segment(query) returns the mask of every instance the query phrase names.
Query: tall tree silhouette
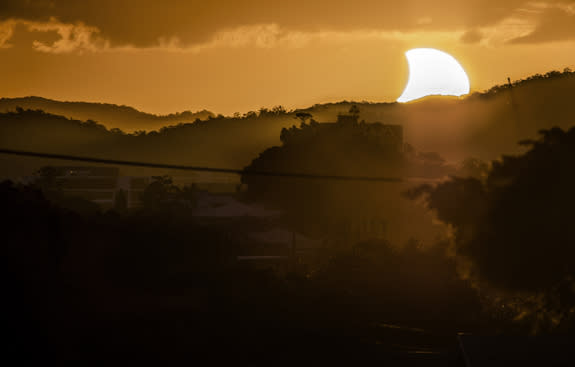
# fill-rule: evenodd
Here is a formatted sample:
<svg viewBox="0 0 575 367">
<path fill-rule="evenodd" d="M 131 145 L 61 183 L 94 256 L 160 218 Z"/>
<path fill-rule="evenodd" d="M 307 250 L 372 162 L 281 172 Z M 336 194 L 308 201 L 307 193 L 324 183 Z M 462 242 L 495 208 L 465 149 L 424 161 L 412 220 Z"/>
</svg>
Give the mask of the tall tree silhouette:
<svg viewBox="0 0 575 367">
<path fill-rule="evenodd" d="M 305 112 L 297 112 L 295 118 L 300 119 L 302 127 L 304 124 L 305 126 L 306 121 L 313 118 L 312 114 Z"/>
<path fill-rule="evenodd" d="M 439 219 L 453 226 L 456 236 L 455 243 L 457 253 L 471 261 L 474 274 L 481 280 L 494 287 L 505 290 L 551 293 L 567 282 L 572 288 L 575 277 L 575 228 L 572 224 L 572 214 L 575 207 L 575 172 L 572 168 L 575 164 L 575 127 L 566 132 L 558 128 L 540 131 L 540 139 L 520 142 L 530 148 L 525 154 L 518 156 L 505 156 L 502 160 L 493 162 L 492 167 L 485 179 L 469 178 L 453 178 L 436 186 L 427 185 L 411 190 L 408 194 L 413 198 L 424 197 L 429 208 L 435 210 Z M 569 308 L 575 305 L 572 291 L 568 291 L 562 299 L 563 307 Z"/>
</svg>

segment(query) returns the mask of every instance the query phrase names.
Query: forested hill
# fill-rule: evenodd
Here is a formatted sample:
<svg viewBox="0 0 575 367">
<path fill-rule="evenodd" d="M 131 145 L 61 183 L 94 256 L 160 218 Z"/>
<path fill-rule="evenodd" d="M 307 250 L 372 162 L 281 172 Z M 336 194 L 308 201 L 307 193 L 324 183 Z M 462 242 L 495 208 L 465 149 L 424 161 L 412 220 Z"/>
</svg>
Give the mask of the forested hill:
<svg viewBox="0 0 575 367">
<path fill-rule="evenodd" d="M 277 126 L 293 123 L 293 119 L 286 114 L 275 118 L 254 116 L 247 118 L 218 118 L 179 125 L 147 133 L 143 132 L 128 134 L 117 129 L 108 129 L 104 126 L 93 121 L 81 121 L 47 113 L 40 110 L 25 110 L 20 108 L 13 112 L 0 113 L 0 147 L 4 148 L 89 156 L 130 160 L 141 160 L 153 162 L 237 168 L 245 167 L 260 152 L 279 141 L 279 132 Z M 29 175 L 44 164 L 66 164 L 61 162 L 0 155 L 0 176 Z M 271 118 L 274 122 L 283 121 L 274 128 L 269 123 Z M 133 174 L 144 174 L 139 169 Z"/>
<path fill-rule="evenodd" d="M 155 115 L 139 111 L 131 107 L 112 104 L 81 102 L 67 102 L 59 101 L 38 97 L 25 97 L 21 98 L 0 98 L 0 112 L 6 112 L 13 111 L 18 107 L 35 110 L 42 110 L 51 114 L 64 116 L 68 118 L 85 121 L 90 120 L 96 121 L 110 129 L 117 128 L 127 132 L 132 132 L 138 130 L 156 130 L 162 127 L 183 122 L 192 122 L 197 119 L 204 120 L 215 114 L 205 110 L 196 112 L 188 111 L 166 115 Z"/>
<path fill-rule="evenodd" d="M 539 130 L 556 126 L 567 128 L 575 125 L 575 72 L 567 69 L 563 72 L 550 72 L 544 75 L 535 75 L 525 79 L 513 82 L 511 87 L 507 84 L 496 86 L 483 93 L 475 93 L 464 98 L 446 97 L 431 97 L 405 104 L 399 103 L 364 103 L 358 104 L 361 111 L 361 118 L 368 122 L 378 121 L 403 125 L 405 140 L 421 151 L 437 151 L 450 160 L 459 160 L 471 155 L 486 159 L 494 159 L 505 153 L 510 154 L 519 152 L 520 148 L 516 142 L 529 138 L 537 138 Z M 334 120 L 334 116 L 347 111 L 353 103 L 348 101 L 340 103 L 317 105 L 304 111 L 312 114 L 317 121 Z"/>
<path fill-rule="evenodd" d="M 406 104 L 394 103 L 360 103 L 346 102 L 318 105 L 299 111 L 286 111 L 282 108 L 264 109 L 233 117 L 218 116 L 188 124 L 176 115 L 169 116 L 170 126 L 146 133 L 127 134 L 110 128 L 121 126 L 102 122 L 95 117 L 70 119 L 55 116 L 56 112 L 46 113 L 22 110 L 9 113 L 0 113 L 0 147 L 72 154 L 92 155 L 109 158 L 146 160 L 182 164 L 237 168 L 245 167 L 265 149 L 280 144 L 280 135 L 282 128 L 300 124 L 295 112 L 308 112 L 319 122 L 335 121 L 338 114 L 346 113 L 354 103 L 359 107 L 360 120 L 403 125 L 405 141 L 421 152 L 436 152 L 449 161 L 457 161 L 473 156 L 487 160 L 494 159 L 503 154 L 516 153 L 522 150 L 517 141 L 536 137 L 539 130 L 556 126 L 567 128 L 575 125 L 575 73 L 568 71 L 536 76 L 508 85 L 498 86 L 487 92 L 474 94 L 464 98 L 432 97 Z M 0 168 L 20 171 L 37 163 L 29 159 L 21 165 L 14 165 L 10 158 L 0 157 Z M 127 114 L 151 116 L 126 107 Z M 94 123 L 83 123 L 78 120 L 97 120 L 109 128 Z M 150 117 L 150 121 L 160 121 L 158 116 Z M 1 100 L 0 105 L 6 106 L 9 100 Z M 6 171 L 0 175 L 10 174 Z"/>
</svg>

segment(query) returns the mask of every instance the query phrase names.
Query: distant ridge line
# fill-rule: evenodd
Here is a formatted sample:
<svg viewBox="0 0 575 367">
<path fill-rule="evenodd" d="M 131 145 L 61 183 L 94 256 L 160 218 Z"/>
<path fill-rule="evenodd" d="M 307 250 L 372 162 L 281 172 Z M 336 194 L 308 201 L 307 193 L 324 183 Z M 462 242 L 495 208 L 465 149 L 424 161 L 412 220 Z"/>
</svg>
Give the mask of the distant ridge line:
<svg viewBox="0 0 575 367">
<path fill-rule="evenodd" d="M 186 114 L 190 114 L 194 115 L 204 113 L 215 116 L 215 113 L 206 109 L 194 111 L 190 110 L 183 110 L 164 114 L 145 111 L 130 105 L 105 102 L 74 100 L 67 100 L 53 99 L 40 96 L 30 95 L 31 96 L 13 97 L 0 97 L 0 102 L 17 104 L 21 102 L 21 103 L 25 104 L 29 102 L 37 102 L 63 106 L 67 105 L 82 106 L 86 106 L 119 110 L 123 112 L 128 112 L 144 116 L 151 119 L 157 118 L 158 119 L 169 118 Z M 26 109 L 36 109 L 35 107 L 27 108 L 21 106 L 17 106 Z M 50 111 L 46 111 L 45 112 L 50 113 Z"/>
<path fill-rule="evenodd" d="M 0 154 L 53 159 L 94 163 L 131 166 L 183 170 L 205 172 L 226 173 L 242 175 L 297 178 L 342 181 L 359 181 L 382 182 L 403 182 L 402 178 L 375 176 L 355 176 L 333 175 L 325 175 L 301 173 L 260 171 L 195 166 L 145 162 L 121 160 L 90 157 L 61 154 L 36 152 L 0 148 Z"/>
</svg>

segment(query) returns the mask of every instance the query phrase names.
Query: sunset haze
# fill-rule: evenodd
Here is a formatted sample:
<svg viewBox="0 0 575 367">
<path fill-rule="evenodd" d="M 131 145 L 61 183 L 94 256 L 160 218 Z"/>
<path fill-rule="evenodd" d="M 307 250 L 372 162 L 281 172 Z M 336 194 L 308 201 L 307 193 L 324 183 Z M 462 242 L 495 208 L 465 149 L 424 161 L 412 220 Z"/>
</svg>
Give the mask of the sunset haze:
<svg viewBox="0 0 575 367">
<path fill-rule="evenodd" d="M 304 108 L 313 104 L 345 100 L 384 102 L 395 101 L 404 89 L 408 75 L 405 51 L 418 47 L 430 47 L 442 50 L 454 56 L 468 72 L 472 91 L 483 91 L 510 78 L 517 79 L 554 69 L 561 70 L 574 64 L 575 52 L 575 2 L 567 0 L 529 1 L 369 1 L 189 1 L 85 1 L 45 0 L 17 1 L 7 0 L 0 3 L 0 95 L 6 97 L 39 96 L 60 100 L 103 102 L 129 105 L 147 112 L 163 114 L 177 111 L 206 109 L 228 115 L 282 104 L 287 108 Z"/>
</svg>

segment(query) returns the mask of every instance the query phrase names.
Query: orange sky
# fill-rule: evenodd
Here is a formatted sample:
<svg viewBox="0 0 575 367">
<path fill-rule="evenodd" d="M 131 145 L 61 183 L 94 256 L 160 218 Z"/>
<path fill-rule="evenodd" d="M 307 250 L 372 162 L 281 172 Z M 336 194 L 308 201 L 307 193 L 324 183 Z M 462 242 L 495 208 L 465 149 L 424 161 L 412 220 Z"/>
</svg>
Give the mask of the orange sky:
<svg viewBox="0 0 575 367">
<path fill-rule="evenodd" d="M 515 79 L 538 73 L 575 66 L 575 0 L 526 1 L 522 0 L 439 0 L 435 1 L 419 0 L 292 1 L 236 0 L 188 1 L 74 0 L 1 0 L 0 10 L 0 97 L 36 95 L 54 99 L 92 101 L 130 105 L 147 112 L 166 113 L 184 110 L 208 109 L 218 113 L 229 114 L 282 104 L 288 108 L 305 107 L 318 103 L 344 100 L 393 101 L 400 95 L 407 80 L 407 66 L 403 52 L 416 47 L 432 47 L 446 51 L 458 59 L 469 74 L 472 90 L 480 91 L 504 82 L 508 76 Z"/>
</svg>

